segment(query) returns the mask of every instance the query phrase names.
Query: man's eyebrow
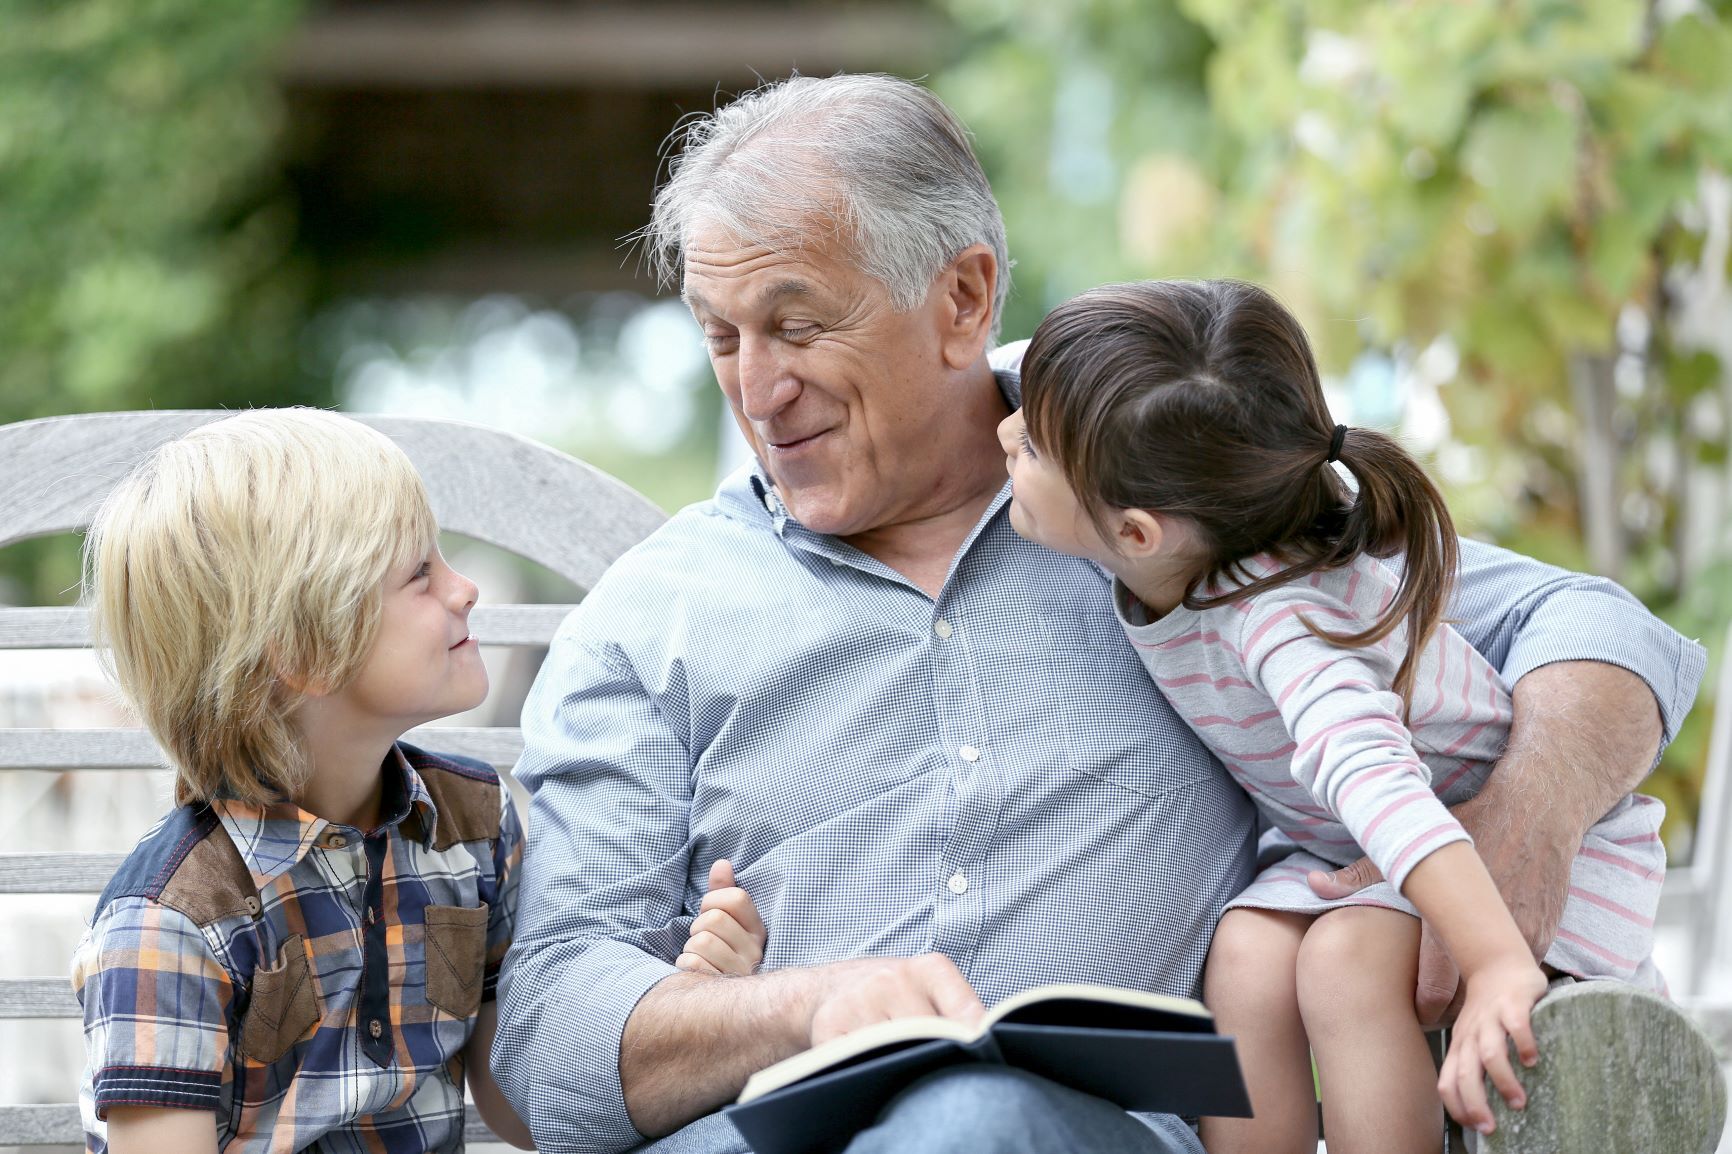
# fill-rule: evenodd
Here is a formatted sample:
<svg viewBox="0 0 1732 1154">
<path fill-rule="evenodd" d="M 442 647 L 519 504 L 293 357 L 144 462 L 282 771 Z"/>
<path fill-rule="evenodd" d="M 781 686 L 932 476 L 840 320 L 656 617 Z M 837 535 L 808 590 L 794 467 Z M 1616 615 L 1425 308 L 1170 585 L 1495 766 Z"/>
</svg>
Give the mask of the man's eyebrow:
<svg viewBox="0 0 1732 1154">
<path fill-rule="evenodd" d="M 764 290 L 754 298 L 754 305 L 760 309 L 766 309 L 783 300 L 792 298 L 809 299 L 817 297 L 819 291 L 809 282 L 794 277 L 776 282 Z M 682 285 L 681 295 L 688 308 L 695 312 L 700 310 L 712 313 L 716 312 L 701 295 Z"/>
</svg>

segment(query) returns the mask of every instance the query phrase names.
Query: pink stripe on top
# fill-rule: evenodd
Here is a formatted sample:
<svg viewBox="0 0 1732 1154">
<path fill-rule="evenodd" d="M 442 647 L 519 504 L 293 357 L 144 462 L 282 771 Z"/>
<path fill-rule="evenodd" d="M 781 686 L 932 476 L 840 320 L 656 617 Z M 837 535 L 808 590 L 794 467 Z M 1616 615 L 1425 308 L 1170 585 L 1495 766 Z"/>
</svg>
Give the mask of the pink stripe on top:
<svg viewBox="0 0 1732 1154">
<path fill-rule="evenodd" d="M 1507 742 L 1513 705 L 1497 671 L 1453 629 L 1441 626 L 1419 654 L 1410 711 L 1390 687 L 1408 645 L 1405 625 L 1375 645 L 1349 649 L 1313 635 L 1306 621 L 1349 632 L 1365 631 L 1392 602 L 1399 578 L 1382 562 L 1365 556 L 1344 569 L 1329 570 L 1226 606 L 1198 611 L 1180 607 L 1154 622 L 1120 585 L 1114 596 L 1126 633 L 1167 698 L 1274 825 L 1305 848 L 1306 869 L 1341 866 L 1364 854 L 1375 862 L 1397 892 L 1364 892 L 1344 901 L 1412 910 L 1397 893 L 1412 869 L 1437 849 L 1469 837 L 1447 808 L 1477 793 Z M 1559 938 L 1560 968 L 1582 975 L 1627 977 L 1648 954 L 1664 856 L 1656 837 L 1658 802 L 1632 796 L 1594 827 L 1578 857 Z M 1314 913 L 1332 905 L 1316 898 L 1290 866 L 1259 878 L 1244 895 L 1245 905 Z M 1251 580 L 1277 572 L 1277 562 L 1260 556 L 1245 564 Z"/>
</svg>

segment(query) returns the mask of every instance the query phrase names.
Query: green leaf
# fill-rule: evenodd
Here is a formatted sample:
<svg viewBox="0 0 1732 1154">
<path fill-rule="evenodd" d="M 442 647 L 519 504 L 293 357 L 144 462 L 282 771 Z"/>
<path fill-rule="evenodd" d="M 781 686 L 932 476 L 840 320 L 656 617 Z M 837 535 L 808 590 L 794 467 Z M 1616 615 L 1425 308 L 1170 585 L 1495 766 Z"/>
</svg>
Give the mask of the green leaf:
<svg viewBox="0 0 1732 1154">
<path fill-rule="evenodd" d="M 1518 241 L 1532 233 L 1549 212 L 1569 204 L 1576 177 L 1577 125 L 1572 114 L 1548 101 L 1525 107 L 1502 107 L 1490 109 L 1475 119 L 1463 150 L 1464 167 L 1474 182 L 1484 189 L 1487 203 L 1498 225 Z"/>
</svg>

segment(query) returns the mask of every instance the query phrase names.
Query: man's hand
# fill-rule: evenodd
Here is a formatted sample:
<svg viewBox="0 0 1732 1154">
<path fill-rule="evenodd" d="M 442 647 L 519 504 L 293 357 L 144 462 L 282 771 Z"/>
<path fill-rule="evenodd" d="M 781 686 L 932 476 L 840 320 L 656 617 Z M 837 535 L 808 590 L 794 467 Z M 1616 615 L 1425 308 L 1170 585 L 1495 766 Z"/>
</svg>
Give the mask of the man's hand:
<svg viewBox="0 0 1732 1154">
<path fill-rule="evenodd" d="M 716 975 L 748 975 L 754 973 L 762 961 L 767 943 L 767 931 L 755 906 L 744 889 L 738 887 L 731 864 L 727 859 L 718 859 L 709 871 L 708 891 L 701 905 L 701 911 L 689 927 L 689 936 L 675 962 L 676 967 L 689 972 Z"/>
<path fill-rule="evenodd" d="M 709 975 L 676 972 L 657 984 L 638 1003 L 627 1022 L 620 1046 L 621 1085 L 632 1124 L 649 1138 L 668 1134 L 736 1097 L 749 1075 L 804 1049 L 870 1023 L 914 1015 L 938 1015 L 974 1024 L 985 1010 L 955 965 L 941 954 L 913 958 L 868 958 L 766 972 L 722 982 Z"/>
<path fill-rule="evenodd" d="M 1618 666 L 1586 661 L 1553 663 L 1531 671 L 1514 688 L 1514 720 L 1506 750 L 1478 796 L 1451 809 L 1466 830 L 1537 961 L 1543 958 L 1556 933 L 1568 894 L 1571 866 L 1586 831 L 1646 776 L 1655 759 L 1662 733 L 1658 704 L 1644 681 Z M 1416 1012 L 1426 1028 L 1451 1023 L 1459 1009 L 1458 974 L 1441 945 L 1427 930 L 1422 937 Z M 1364 858 L 1331 874 L 1313 873 L 1309 881 L 1322 898 L 1340 898 L 1383 879 L 1374 864 Z"/>
<path fill-rule="evenodd" d="M 974 1026 L 985 1012 L 981 1001 L 952 961 L 942 954 L 934 953 L 912 958 L 863 959 L 834 969 L 832 979 L 814 1007 L 810 1033 L 813 1046 L 876 1022 L 918 1016 L 940 1016 Z"/>
</svg>

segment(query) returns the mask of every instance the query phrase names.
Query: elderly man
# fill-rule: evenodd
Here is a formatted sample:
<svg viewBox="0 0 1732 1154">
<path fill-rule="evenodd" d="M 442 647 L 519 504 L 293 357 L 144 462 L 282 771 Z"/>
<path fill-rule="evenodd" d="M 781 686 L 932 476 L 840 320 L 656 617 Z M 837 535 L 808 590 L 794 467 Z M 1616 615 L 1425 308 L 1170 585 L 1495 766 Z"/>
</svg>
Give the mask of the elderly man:
<svg viewBox="0 0 1732 1154">
<path fill-rule="evenodd" d="M 1192 994 L 1220 908 L 1248 878 L 1255 844 L 1252 808 L 1156 692 L 1116 624 L 1100 571 L 1020 540 L 1007 523 L 1008 486 L 994 428 L 1016 402 L 1016 378 L 988 364 L 1009 270 L 1001 217 L 960 123 L 927 91 L 891 77 L 844 76 L 773 84 L 697 123 L 656 203 L 648 237 L 702 325 L 714 371 L 757 460 L 619 561 L 562 628 L 524 711 L 527 747 L 517 774 L 533 793 L 525 879 L 494 1056 L 496 1076 L 544 1150 L 584 1150 L 743 1151 L 742 1140 L 718 1113 L 752 1072 L 823 1039 L 876 1020 L 932 1012 L 970 1020 L 988 1003 L 1043 981 L 1078 980 Z M 1469 543 L 1453 618 L 1516 688 L 1516 734 L 1492 785 L 1462 816 L 1534 943 L 1550 940 L 1583 830 L 1645 774 L 1693 696 L 1702 656 L 1615 587 Z M 905 1092 L 849 1150 L 1199 1151 L 1195 1135 L 1175 1117 L 1137 1116 L 1043 1080 L 999 1068 L 941 1073 Z M 765 964 L 751 978 L 683 974 L 672 966 L 717 859 L 729 858 L 770 926 Z"/>
</svg>

